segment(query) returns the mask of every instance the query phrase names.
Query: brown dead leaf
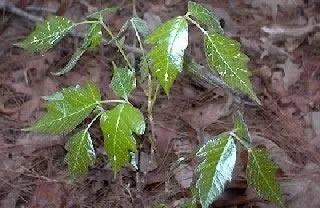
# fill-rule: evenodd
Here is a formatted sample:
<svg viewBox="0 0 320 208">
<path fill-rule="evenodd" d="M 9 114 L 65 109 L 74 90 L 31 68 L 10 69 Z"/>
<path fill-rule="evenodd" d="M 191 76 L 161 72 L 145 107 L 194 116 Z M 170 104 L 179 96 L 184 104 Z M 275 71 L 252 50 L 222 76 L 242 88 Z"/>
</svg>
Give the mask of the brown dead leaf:
<svg viewBox="0 0 320 208">
<path fill-rule="evenodd" d="M 181 164 L 174 170 L 174 174 L 175 178 L 180 185 L 184 188 L 189 188 L 191 185 L 193 181 L 194 170 L 195 169 L 190 166 L 186 164 Z"/>
<path fill-rule="evenodd" d="M 298 64 L 294 64 L 290 58 L 288 58 L 284 64 L 279 64 L 277 65 L 278 67 L 283 69 L 284 71 L 284 75 L 283 80 L 285 89 L 288 90 L 290 86 L 291 86 L 297 82 L 300 78 L 300 76 L 303 71 L 301 68 Z"/>
</svg>

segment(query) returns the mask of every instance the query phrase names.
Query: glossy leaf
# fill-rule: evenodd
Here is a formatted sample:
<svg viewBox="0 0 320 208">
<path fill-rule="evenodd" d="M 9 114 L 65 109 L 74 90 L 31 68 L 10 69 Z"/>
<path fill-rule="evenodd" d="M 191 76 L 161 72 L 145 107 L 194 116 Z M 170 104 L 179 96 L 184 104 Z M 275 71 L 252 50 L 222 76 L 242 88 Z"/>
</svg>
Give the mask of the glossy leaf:
<svg viewBox="0 0 320 208">
<path fill-rule="evenodd" d="M 132 71 L 126 68 L 120 68 L 114 65 L 114 69 L 113 76 L 111 82 L 111 87 L 113 91 L 116 95 L 125 99 L 128 100 L 128 98 L 133 89 L 135 89 L 136 85 L 136 80 L 135 73 Z"/>
<path fill-rule="evenodd" d="M 282 196 L 280 191 L 280 187 L 276 179 L 275 174 L 277 167 L 274 162 L 269 159 L 266 151 L 262 150 L 253 150 L 249 152 L 248 158 L 247 172 L 247 176 L 248 184 L 256 189 L 258 195 L 277 204 L 281 207 L 285 207 Z"/>
<path fill-rule="evenodd" d="M 71 131 L 87 117 L 99 104 L 101 97 L 99 90 L 93 83 L 87 83 L 83 88 L 79 87 L 70 87 L 62 90 L 63 99 L 49 99 L 47 107 L 47 113 L 43 116 L 31 127 L 25 130 L 33 131 L 38 132 L 45 132 L 51 134 L 55 134 L 68 133 Z"/>
<path fill-rule="evenodd" d="M 223 34 L 224 32 L 222 28 L 218 19 L 213 12 L 208 9 L 204 6 L 195 2 L 191 1 L 189 1 L 188 4 L 188 11 L 189 15 L 194 17 L 197 22 L 203 27 L 207 29 L 208 31 L 213 32 L 219 33 Z"/>
<path fill-rule="evenodd" d="M 136 143 L 135 139 L 132 134 L 134 133 L 140 135 L 144 133 L 145 129 L 145 124 L 143 115 L 140 111 L 129 104 L 120 104 L 113 109 L 102 114 L 100 121 L 100 125 L 104 136 L 104 146 L 109 159 L 112 165 L 113 172 L 118 172 L 122 166 L 127 165 L 130 161 L 130 152 L 136 152 Z"/>
<path fill-rule="evenodd" d="M 104 17 L 116 11 L 118 9 L 116 8 L 107 8 L 100 10 L 93 13 L 87 16 L 86 19 L 92 21 L 98 21 L 103 20 Z"/>
<path fill-rule="evenodd" d="M 65 148 L 69 151 L 68 152 L 66 156 L 66 161 L 68 165 L 68 169 L 72 178 L 76 178 L 85 174 L 88 172 L 88 167 L 94 165 L 95 159 L 95 152 L 90 134 L 87 129 L 86 130 L 82 130 L 73 135 L 69 140 Z"/>
<path fill-rule="evenodd" d="M 247 63 L 249 59 L 245 54 L 241 53 L 239 43 L 223 35 L 216 33 L 205 33 L 205 42 L 204 40 L 205 47 L 205 51 L 208 63 L 212 70 L 217 71 L 224 80 L 231 88 L 240 90 L 242 92 L 250 96 L 254 100 L 259 103 L 260 102 L 252 88 L 252 86 L 249 78 L 249 74 L 247 68 Z"/>
<path fill-rule="evenodd" d="M 154 77 L 155 76 L 166 93 L 168 95 L 171 87 L 175 80 L 178 73 L 182 71 L 183 66 L 184 52 L 188 44 L 188 23 L 184 17 L 177 17 L 164 23 L 157 28 L 150 34 L 146 38 L 145 42 L 148 44 L 152 44 L 154 45 L 148 54 L 151 59 L 152 65 L 151 71 Z"/>
<path fill-rule="evenodd" d="M 242 140 L 248 144 L 251 144 L 251 139 L 247 125 L 244 120 L 243 116 L 241 112 L 238 111 L 234 114 L 233 119 L 233 124 L 234 122 L 233 130 L 238 137 Z"/>
<path fill-rule="evenodd" d="M 36 28 L 26 39 L 21 42 L 16 44 L 17 46 L 22 48 L 29 49 L 35 52 L 44 52 L 51 48 L 69 31 L 74 27 L 74 25 L 71 21 L 64 17 L 58 16 L 49 16 L 48 18 L 36 26 Z"/>
<path fill-rule="evenodd" d="M 101 24 L 91 24 L 88 30 L 88 32 L 84 41 L 83 47 L 90 48 L 88 49 L 93 49 L 100 45 L 102 41 L 102 37 Z"/>
<path fill-rule="evenodd" d="M 199 173 L 199 177 L 196 183 L 197 188 L 199 193 L 200 202 L 203 208 L 208 208 L 212 202 L 218 198 L 221 194 L 227 181 L 231 181 L 232 177 L 232 173 L 236 162 L 236 146 L 233 138 L 229 134 L 225 133 L 220 135 L 215 139 L 208 142 L 197 152 L 197 156 L 202 160 L 197 169 Z"/>
</svg>

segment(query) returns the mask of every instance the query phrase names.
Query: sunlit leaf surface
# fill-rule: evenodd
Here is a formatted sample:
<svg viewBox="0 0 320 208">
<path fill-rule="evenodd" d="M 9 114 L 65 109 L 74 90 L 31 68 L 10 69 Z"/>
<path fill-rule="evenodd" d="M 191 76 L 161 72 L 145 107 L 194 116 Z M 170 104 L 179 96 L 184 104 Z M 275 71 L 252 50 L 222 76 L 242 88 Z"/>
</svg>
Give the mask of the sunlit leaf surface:
<svg viewBox="0 0 320 208">
<path fill-rule="evenodd" d="M 277 204 L 281 207 L 285 207 L 284 205 L 283 198 L 281 194 L 279 183 L 276 179 L 275 174 L 277 167 L 274 162 L 269 159 L 266 151 L 262 150 L 253 150 L 249 152 L 249 156 L 247 168 L 247 176 L 248 184 L 256 189 L 258 195 Z"/>
<path fill-rule="evenodd" d="M 188 44 L 188 23 L 184 17 L 177 17 L 164 23 L 157 28 L 150 34 L 146 38 L 145 42 L 148 44 L 152 44 L 153 46 L 148 55 L 151 59 L 152 65 L 151 71 L 154 77 L 155 76 L 166 93 L 168 95 L 171 87 L 175 80 L 178 73 L 182 71 L 183 65 L 184 52 Z"/>
<path fill-rule="evenodd" d="M 130 152 L 136 152 L 136 143 L 135 139 L 132 134 L 134 133 L 140 135 L 144 133 L 145 129 L 145 125 L 144 118 L 141 112 L 129 104 L 120 104 L 113 109 L 102 114 L 100 121 L 100 126 L 103 132 L 104 138 L 104 145 L 108 158 L 111 163 L 113 171 L 118 172 L 122 166 L 127 165 L 130 161 Z"/>
<path fill-rule="evenodd" d="M 240 44 L 237 42 L 221 34 L 215 33 L 205 33 L 204 43 L 205 47 L 205 52 L 207 57 L 208 63 L 212 70 L 217 71 L 227 84 L 231 87 L 239 90 L 244 93 L 248 95 L 254 100 L 259 103 L 260 102 L 252 88 L 252 86 L 249 78 L 249 74 L 247 69 L 247 65 L 249 58 L 245 54 L 241 53 L 240 48 Z"/>
<path fill-rule="evenodd" d="M 76 178 L 85 174 L 88 172 L 88 166 L 92 166 L 94 164 L 95 160 L 95 152 L 90 134 L 87 129 L 86 130 L 82 130 L 72 136 L 69 140 L 65 148 L 69 151 L 68 152 L 66 156 L 66 161 L 68 165 L 68 169 L 72 178 Z"/>
<path fill-rule="evenodd" d="M 111 87 L 114 93 L 118 96 L 123 98 L 127 100 L 129 96 L 133 89 L 135 89 L 136 85 L 136 81 L 135 74 L 134 72 L 126 68 L 120 68 L 116 66 L 114 66 L 114 70 L 113 75 L 111 82 Z"/>
<path fill-rule="evenodd" d="M 199 177 L 197 181 L 196 186 L 198 189 L 201 204 L 203 208 L 208 208 L 212 202 L 218 198 L 221 194 L 227 181 L 231 181 L 232 177 L 232 173 L 235 165 L 236 159 L 236 146 L 233 138 L 229 134 L 225 133 L 218 136 L 215 139 L 208 142 L 197 152 L 197 156 L 202 160 L 197 169 L 199 173 Z"/>
<path fill-rule="evenodd" d="M 38 52 L 44 52 L 53 47 L 66 33 L 72 29 L 74 25 L 71 21 L 64 17 L 58 16 L 49 16 L 46 20 L 42 22 L 37 25 L 35 30 L 24 40 L 16 45 L 23 48 L 33 50 L 31 51 Z"/>
<path fill-rule="evenodd" d="M 77 125 L 81 123 L 99 104 L 101 97 L 99 90 L 93 83 L 87 83 L 83 88 L 79 87 L 70 87 L 62 90 L 63 98 L 62 98 L 60 93 L 58 99 L 51 99 L 55 97 L 52 97 L 48 100 L 47 109 L 48 112 L 43 116 L 31 127 L 25 130 L 40 132 L 45 132 L 50 134 L 54 134 L 67 133 L 74 129 Z"/>
</svg>

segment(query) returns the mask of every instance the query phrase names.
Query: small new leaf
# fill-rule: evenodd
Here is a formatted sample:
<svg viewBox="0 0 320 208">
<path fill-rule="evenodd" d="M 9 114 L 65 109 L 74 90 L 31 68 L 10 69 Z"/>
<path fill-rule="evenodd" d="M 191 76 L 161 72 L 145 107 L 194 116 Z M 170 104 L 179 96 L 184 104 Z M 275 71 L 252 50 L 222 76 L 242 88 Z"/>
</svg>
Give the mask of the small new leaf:
<svg viewBox="0 0 320 208">
<path fill-rule="evenodd" d="M 145 42 L 148 44 L 152 44 L 154 45 L 148 54 L 151 59 L 152 65 L 151 71 L 153 75 L 157 78 L 160 84 L 163 88 L 167 95 L 169 95 L 169 91 L 176 78 L 177 74 L 182 71 L 183 66 L 184 52 L 188 44 L 188 23 L 184 17 L 177 17 L 164 23 L 157 28 L 150 34 L 146 38 Z"/>
<path fill-rule="evenodd" d="M 35 52 L 44 52 L 48 50 L 54 46 L 64 35 L 74 27 L 74 25 L 71 21 L 64 17 L 58 16 L 49 16 L 46 20 L 37 25 L 35 31 L 32 32 L 26 39 L 21 42 L 16 44 L 17 46 L 22 48 L 29 49 Z"/>
<path fill-rule="evenodd" d="M 224 190 L 224 186 L 226 182 L 232 180 L 232 174 L 236 161 L 236 146 L 234 140 L 231 136 L 224 132 L 215 139 L 208 142 L 197 152 L 197 156 L 202 160 L 197 169 L 200 175 L 196 183 L 197 188 L 199 193 L 200 202 L 203 208 L 208 208 L 213 201 L 217 199 Z"/>
<path fill-rule="evenodd" d="M 136 34 L 137 38 L 140 39 L 140 34 L 144 39 L 151 31 L 151 29 L 150 28 L 145 21 L 138 17 L 132 17 L 130 20 L 131 25 Z"/>
<path fill-rule="evenodd" d="M 249 59 L 245 54 L 241 53 L 239 43 L 221 34 L 215 33 L 210 33 L 204 32 L 204 39 L 205 51 L 209 66 L 212 68 L 210 69 L 217 71 L 227 84 L 233 89 L 237 89 L 250 96 L 254 100 L 259 103 L 260 102 L 252 88 L 247 68 L 247 63 Z"/>
<path fill-rule="evenodd" d="M 66 156 L 66 161 L 68 165 L 68 169 L 70 174 L 72 178 L 76 178 L 85 174 L 88 172 L 88 166 L 90 166 L 94 165 L 95 159 L 95 152 L 90 134 L 87 129 L 86 130 L 82 130 L 77 133 L 71 137 L 66 146 L 66 148 L 68 152 Z"/>
<path fill-rule="evenodd" d="M 242 113 L 239 111 L 238 111 L 234 114 L 233 119 L 234 124 L 233 129 L 235 134 L 242 140 L 248 144 L 251 144 L 251 139 L 248 128 L 244 120 Z"/>
<path fill-rule="evenodd" d="M 285 207 L 283 199 L 280 191 L 280 187 L 276 179 L 275 174 L 277 167 L 274 162 L 269 159 L 266 151 L 262 150 L 253 150 L 249 152 L 248 159 L 247 172 L 247 176 L 248 184 L 256 189 L 258 195 L 277 204 L 281 207 Z"/>
<path fill-rule="evenodd" d="M 120 104 L 111 110 L 106 112 L 102 114 L 100 121 L 100 126 L 102 130 L 104 137 L 104 146 L 107 154 L 112 166 L 112 168 L 115 173 L 119 171 L 121 167 L 129 163 L 130 161 L 130 152 L 136 152 L 136 143 L 135 139 L 132 134 L 134 133 L 140 135 L 144 133 L 145 129 L 145 124 L 143 115 L 140 111 L 129 104 Z"/>
<path fill-rule="evenodd" d="M 114 69 L 113 76 L 111 82 L 111 87 L 113 91 L 116 95 L 125 99 L 126 100 L 128 100 L 128 98 L 133 89 L 135 89 L 136 85 L 136 80 L 135 73 L 132 71 L 126 68 L 120 68 L 115 65 L 114 64 Z"/>
<path fill-rule="evenodd" d="M 60 93 L 58 99 L 53 99 L 57 96 L 51 97 L 48 101 L 47 110 L 48 112 L 42 117 L 31 127 L 24 130 L 39 132 L 45 132 L 51 134 L 55 134 L 68 133 L 71 131 L 87 117 L 99 104 L 101 97 L 99 90 L 93 83 L 87 83 L 83 88 L 79 87 L 70 87 L 62 90 L 63 98 Z"/>
<path fill-rule="evenodd" d="M 204 6 L 192 1 L 189 1 L 188 4 L 188 13 L 189 15 L 194 17 L 197 22 L 203 27 L 207 29 L 208 31 L 223 34 L 224 32 L 222 28 L 218 19 L 213 12 L 212 12 Z"/>
</svg>

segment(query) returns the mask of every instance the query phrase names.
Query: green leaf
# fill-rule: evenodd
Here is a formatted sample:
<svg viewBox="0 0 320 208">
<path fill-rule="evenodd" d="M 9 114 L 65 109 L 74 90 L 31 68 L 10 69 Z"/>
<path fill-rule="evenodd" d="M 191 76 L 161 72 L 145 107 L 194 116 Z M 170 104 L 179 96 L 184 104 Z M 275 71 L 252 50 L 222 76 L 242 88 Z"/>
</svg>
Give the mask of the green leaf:
<svg viewBox="0 0 320 208">
<path fill-rule="evenodd" d="M 86 37 L 84 41 L 84 47 L 88 47 L 86 48 L 92 49 L 96 48 L 102 41 L 102 37 L 101 24 L 91 24 L 88 30 L 88 32 Z"/>
<path fill-rule="evenodd" d="M 222 28 L 218 19 L 215 14 L 204 6 L 200 4 L 196 3 L 192 1 L 189 1 L 188 4 L 188 11 L 189 15 L 193 16 L 198 23 L 203 27 L 205 26 L 205 27 L 208 31 L 223 34 L 224 32 Z"/>
<path fill-rule="evenodd" d="M 35 52 L 44 52 L 48 50 L 54 46 L 64 35 L 74 27 L 74 25 L 71 21 L 64 17 L 58 16 L 49 16 L 46 20 L 37 25 L 35 31 L 32 32 L 26 39 L 21 42 L 16 44 L 17 46 L 22 48 L 29 49 Z"/>
<path fill-rule="evenodd" d="M 157 28 L 150 34 L 146 38 L 145 42 L 148 44 L 154 44 L 153 48 L 149 51 L 149 57 L 151 58 L 152 66 L 151 71 L 153 75 L 158 79 L 160 84 L 163 88 L 167 95 L 169 95 L 169 91 L 172 85 L 175 80 L 178 73 L 182 71 L 183 66 L 184 52 L 187 47 L 188 43 L 188 23 L 184 17 L 177 17 L 164 23 Z"/>
<path fill-rule="evenodd" d="M 136 85 L 136 80 L 135 73 L 132 71 L 126 68 L 120 68 L 115 65 L 114 64 L 114 69 L 113 76 L 111 82 L 111 87 L 113 91 L 116 95 L 125 99 L 126 100 L 128 100 L 128 98 L 133 89 L 135 89 Z"/>
<path fill-rule="evenodd" d="M 103 20 L 104 17 L 118 10 L 116 9 L 118 8 L 107 8 L 100 10 L 93 13 L 87 16 L 86 19 L 92 21 L 98 21 Z"/>
<path fill-rule="evenodd" d="M 234 124 L 233 129 L 235 134 L 242 140 L 248 144 L 251 144 L 251 139 L 247 125 L 244 120 L 242 113 L 239 111 L 238 111 L 234 114 L 233 119 Z"/>
<path fill-rule="evenodd" d="M 241 53 L 239 43 L 229 38 L 217 33 L 204 33 L 205 37 L 204 41 L 205 47 L 205 51 L 209 65 L 213 70 L 217 71 L 224 80 L 231 88 L 240 90 L 244 93 L 249 95 L 252 99 L 259 103 L 260 102 L 252 88 L 247 68 L 247 63 L 249 59 L 245 54 Z"/>
<path fill-rule="evenodd" d="M 100 121 L 100 125 L 104 136 L 104 146 L 109 159 L 111 162 L 113 171 L 118 172 L 122 166 L 127 165 L 130 161 L 130 152 L 136 152 L 136 143 L 135 139 L 132 134 L 134 133 L 140 135 L 144 133 L 145 129 L 145 124 L 143 115 L 140 111 L 129 104 L 120 104 L 113 109 L 102 114 Z"/>
<path fill-rule="evenodd" d="M 24 130 L 39 132 L 45 132 L 51 134 L 69 133 L 71 131 L 85 119 L 99 104 L 101 97 L 99 90 L 93 83 L 87 83 L 83 88 L 79 87 L 70 87 L 62 90 L 63 98 L 59 97 L 59 99 L 49 99 L 47 107 L 47 113 L 42 117 L 31 127 Z"/>
<path fill-rule="evenodd" d="M 196 186 L 198 189 L 200 200 L 203 208 L 208 208 L 213 201 L 217 199 L 224 190 L 224 186 L 226 182 L 232 180 L 232 174 L 236 161 L 236 146 L 234 140 L 231 136 L 226 133 L 223 133 L 213 140 L 208 141 L 197 153 L 197 155 L 202 161 L 198 166 L 197 170 L 200 174 L 198 179 L 196 183 Z"/>
<path fill-rule="evenodd" d="M 262 150 L 253 150 L 249 152 L 248 159 L 247 172 L 247 176 L 248 184 L 256 189 L 258 195 L 277 204 L 281 207 L 285 207 L 284 204 L 283 198 L 281 194 L 279 182 L 278 184 L 275 174 L 277 167 L 275 163 L 269 159 L 266 151 Z"/>
<path fill-rule="evenodd" d="M 76 178 L 85 174 L 88 172 L 88 166 L 90 166 L 94 165 L 95 159 L 95 151 L 93 147 L 92 140 L 87 128 L 86 130 L 82 130 L 73 135 L 68 142 L 65 148 L 69 151 L 68 152 L 66 156 L 66 161 L 68 165 L 68 169 L 72 177 L 72 178 Z"/>
<path fill-rule="evenodd" d="M 92 49 L 96 47 L 101 43 L 102 39 L 101 25 L 99 24 L 91 24 L 89 28 L 83 43 L 82 42 L 82 46 L 76 50 L 69 61 L 63 68 L 52 74 L 58 76 L 62 75 L 72 70 L 76 65 L 80 59 L 82 55 L 86 52 L 87 48 Z"/>
<path fill-rule="evenodd" d="M 136 34 L 136 35 L 138 39 L 141 39 L 139 33 L 144 39 L 149 33 L 150 35 L 151 30 L 149 26 L 147 25 L 146 21 L 145 21 L 138 17 L 132 17 L 130 20 L 131 25 Z"/>
</svg>

